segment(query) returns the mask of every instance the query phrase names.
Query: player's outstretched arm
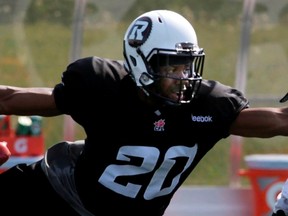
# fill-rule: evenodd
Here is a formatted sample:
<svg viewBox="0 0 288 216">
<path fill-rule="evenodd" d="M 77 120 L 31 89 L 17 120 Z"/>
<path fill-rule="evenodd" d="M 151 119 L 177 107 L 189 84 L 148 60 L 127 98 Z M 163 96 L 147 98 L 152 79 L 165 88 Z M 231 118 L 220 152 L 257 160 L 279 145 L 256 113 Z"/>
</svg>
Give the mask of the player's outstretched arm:
<svg viewBox="0 0 288 216">
<path fill-rule="evenodd" d="M 62 114 L 57 108 L 54 99 L 53 92 L 53 88 L 36 87 L 24 88 L 13 86 L 8 86 L 0 85 L 0 114 L 11 115 L 31 115 L 50 116 L 54 116 Z"/>
</svg>

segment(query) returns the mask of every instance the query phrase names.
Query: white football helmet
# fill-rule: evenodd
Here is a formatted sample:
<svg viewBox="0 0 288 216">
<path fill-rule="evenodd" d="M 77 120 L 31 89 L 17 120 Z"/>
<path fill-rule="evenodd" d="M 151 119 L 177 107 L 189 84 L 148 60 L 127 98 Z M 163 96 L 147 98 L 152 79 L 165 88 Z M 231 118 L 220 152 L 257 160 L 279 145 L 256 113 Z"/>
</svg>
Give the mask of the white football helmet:
<svg viewBox="0 0 288 216">
<path fill-rule="evenodd" d="M 125 60 L 124 64 L 126 69 L 130 72 L 137 85 L 142 88 L 147 95 L 151 96 L 155 96 L 165 102 L 175 104 L 188 103 L 195 95 L 201 83 L 205 54 L 203 49 L 198 47 L 197 37 L 193 27 L 185 18 L 176 12 L 165 10 L 155 10 L 143 14 L 138 17 L 131 23 L 126 32 L 124 38 L 124 56 Z M 164 78 L 175 79 L 181 82 L 186 83 L 185 88 L 179 87 L 179 98 L 175 101 L 163 96 L 156 90 L 155 86 L 159 80 Z M 184 78 L 177 78 L 169 76 L 164 76 L 159 74 L 159 66 L 175 65 L 176 64 L 183 64 L 188 65 L 187 70 L 188 76 Z"/>
</svg>

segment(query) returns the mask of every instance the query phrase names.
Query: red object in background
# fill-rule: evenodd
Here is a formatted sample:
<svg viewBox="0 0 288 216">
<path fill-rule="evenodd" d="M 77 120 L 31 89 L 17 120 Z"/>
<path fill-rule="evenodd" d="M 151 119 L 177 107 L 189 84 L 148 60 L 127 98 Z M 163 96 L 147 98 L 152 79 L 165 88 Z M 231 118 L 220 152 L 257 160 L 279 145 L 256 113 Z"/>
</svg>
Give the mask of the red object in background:
<svg viewBox="0 0 288 216">
<path fill-rule="evenodd" d="M 247 164 L 247 169 L 240 169 L 239 172 L 240 176 L 244 176 L 249 178 L 252 188 L 255 202 L 254 209 L 254 216 L 268 216 L 272 215 L 273 209 L 278 195 L 282 190 L 282 188 L 288 176 L 288 154 L 256 154 L 252 155 L 246 155 L 245 160 Z"/>
<path fill-rule="evenodd" d="M 11 153 L 8 148 L 7 146 L 7 142 L 0 142 L 0 166 L 8 160 L 11 154 Z"/>
<path fill-rule="evenodd" d="M 11 127 L 11 123 L 10 116 L 4 115 L 0 115 L 0 144 L 2 142 L 7 143 L 6 148 L 7 149 L 3 149 L 3 163 L 1 163 L 1 153 L 3 147 L 0 146 L 0 173 L 19 163 L 25 163 L 29 164 L 37 161 L 44 156 L 45 149 L 44 138 L 42 132 L 38 135 L 20 135 L 16 134 L 15 130 Z M 4 159 L 8 152 L 6 150 L 10 152 L 9 156 L 5 163 Z"/>
<path fill-rule="evenodd" d="M 278 169 L 273 170 L 269 170 L 251 169 L 247 170 L 239 169 L 239 175 L 249 177 L 253 191 L 254 201 L 255 199 L 254 212 L 253 216 L 257 216 L 272 215 L 273 208 L 275 203 L 277 199 L 277 195 L 280 193 L 288 175 L 288 170 L 276 170 Z"/>
<path fill-rule="evenodd" d="M 8 115 L 0 115 L 0 139 L 3 136 L 10 136 L 10 135 L 12 132 L 10 122 L 10 116 Z M 0 141 L 4 141 L 2 140 L 0 140 Z"/>
</svg>

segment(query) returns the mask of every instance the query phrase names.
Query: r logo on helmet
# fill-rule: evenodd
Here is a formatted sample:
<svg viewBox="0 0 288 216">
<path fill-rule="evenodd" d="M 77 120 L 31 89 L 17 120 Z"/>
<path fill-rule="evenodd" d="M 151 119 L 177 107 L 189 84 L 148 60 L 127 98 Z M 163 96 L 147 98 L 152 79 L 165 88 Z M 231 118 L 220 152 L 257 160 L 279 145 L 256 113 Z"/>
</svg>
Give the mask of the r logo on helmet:
<svg viewBox="0 0 288 216">
<path fill-rule="evenodd" d="M 151 30 L 152 22 L 150 18 L 148 17 L 142 17 L 137 20 L 136 20 L 129 33 L 127 39 L 128 37 L 128 42 L 130 46 L 135 47 L 141 46 L 146 41 L 150 34 Z"/>
</svg>

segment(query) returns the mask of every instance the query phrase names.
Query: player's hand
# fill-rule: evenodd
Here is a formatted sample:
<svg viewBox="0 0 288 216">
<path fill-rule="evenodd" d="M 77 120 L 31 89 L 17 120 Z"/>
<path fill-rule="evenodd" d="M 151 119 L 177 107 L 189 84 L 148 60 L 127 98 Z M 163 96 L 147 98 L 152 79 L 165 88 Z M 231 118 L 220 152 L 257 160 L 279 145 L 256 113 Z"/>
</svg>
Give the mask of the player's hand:
<svg viewBox="0 0 288 216">
<path fill-rule="evenodd" d="M 11 153 L 7 146 L 7 142 L 3 141 L 1 141 L 0 144 L 0 166 L 8 160 L 11 155 Z"/>
<path fill-rule="evenodd" d="M 274 213 L 270 216 L 286 216 L 284 212 L 285 211 L 279 210 L 276 212 L 278 213 Z"/>
</svg>

